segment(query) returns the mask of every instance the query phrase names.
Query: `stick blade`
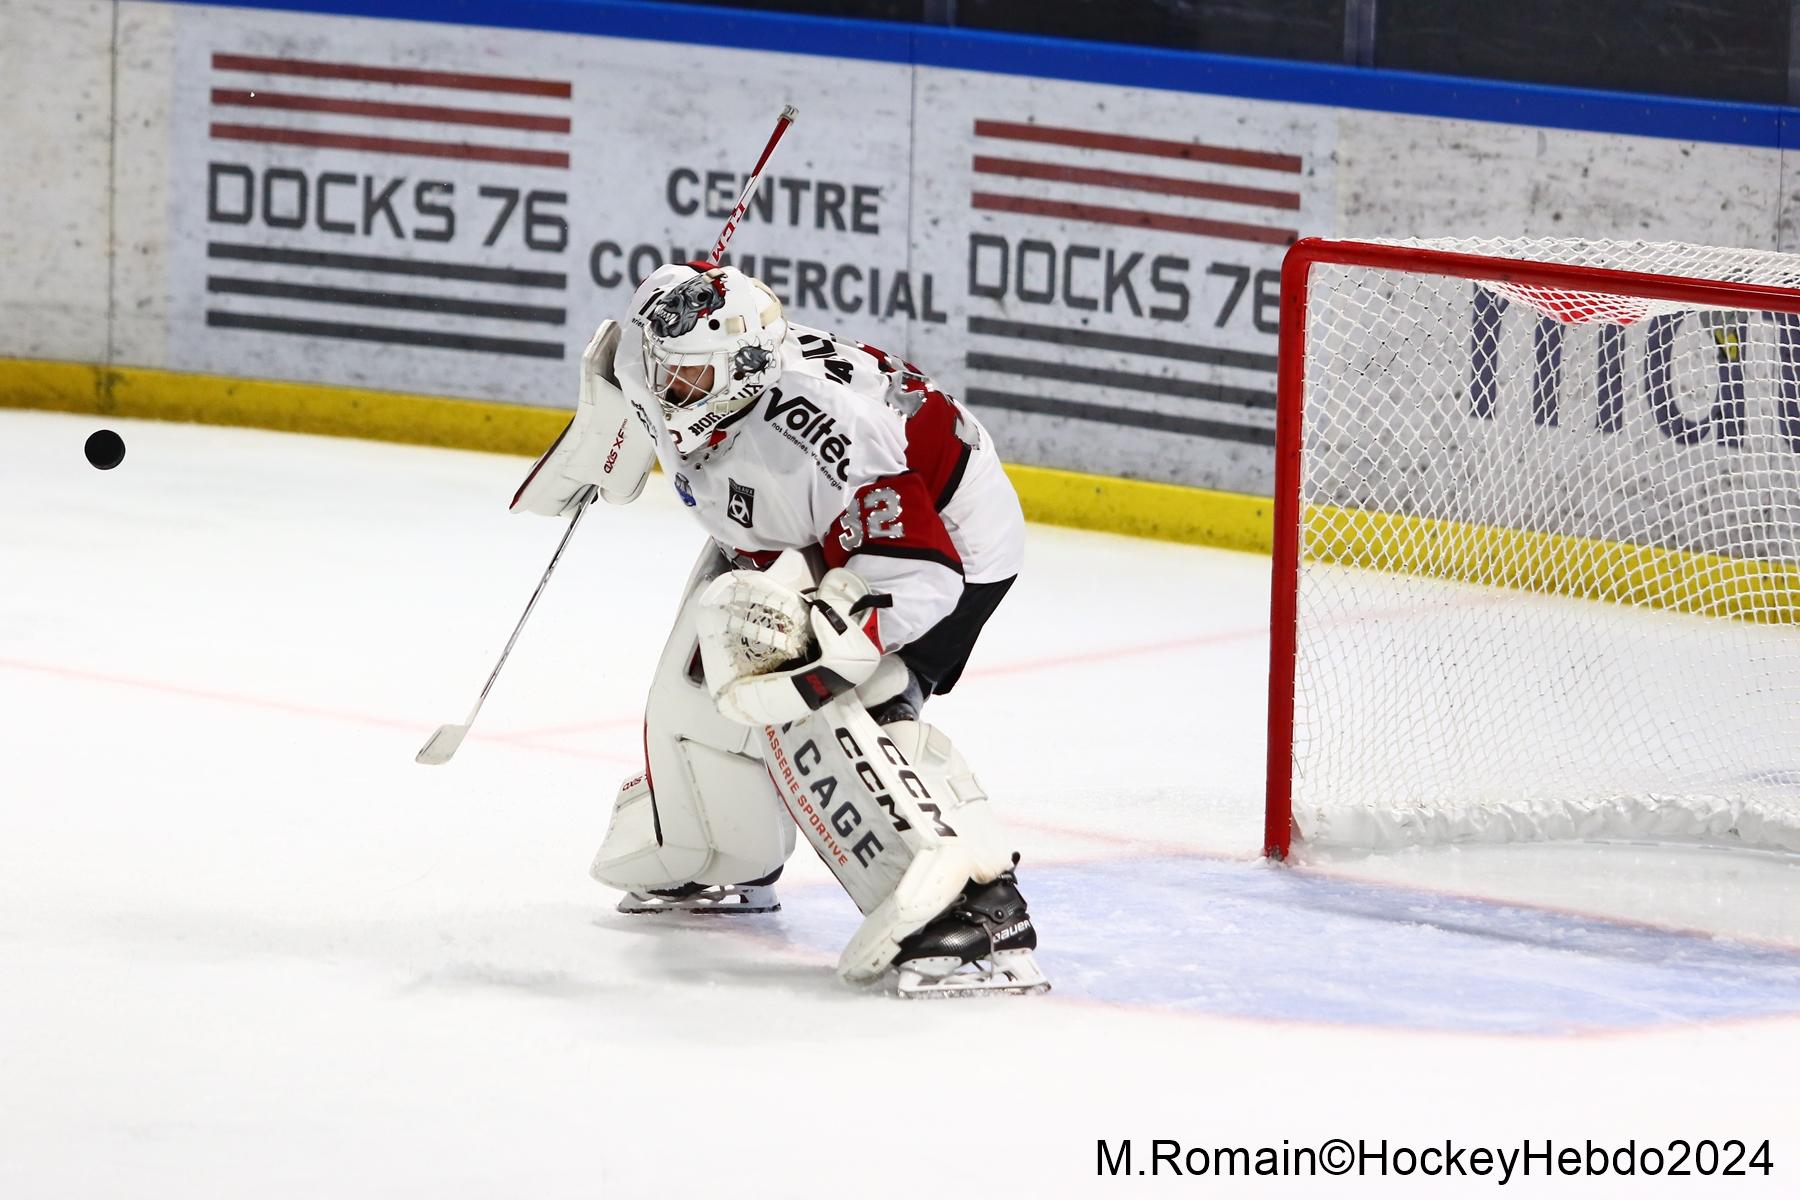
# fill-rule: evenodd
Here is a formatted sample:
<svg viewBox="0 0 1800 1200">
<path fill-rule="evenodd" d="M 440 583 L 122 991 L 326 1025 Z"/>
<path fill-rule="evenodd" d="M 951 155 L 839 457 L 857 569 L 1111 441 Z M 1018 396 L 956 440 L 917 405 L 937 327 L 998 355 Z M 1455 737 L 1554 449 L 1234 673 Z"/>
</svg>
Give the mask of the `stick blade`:
<svg viewBox="0 0 1800 1200">
<path fill-rule="evenodd" d="M 415 762 L 425 765 L 441 765 L 448 762 L 453 757 L 469 730 L 468 725 L 444 725 L 437 729 L 416 755 Z"/>
</svg>

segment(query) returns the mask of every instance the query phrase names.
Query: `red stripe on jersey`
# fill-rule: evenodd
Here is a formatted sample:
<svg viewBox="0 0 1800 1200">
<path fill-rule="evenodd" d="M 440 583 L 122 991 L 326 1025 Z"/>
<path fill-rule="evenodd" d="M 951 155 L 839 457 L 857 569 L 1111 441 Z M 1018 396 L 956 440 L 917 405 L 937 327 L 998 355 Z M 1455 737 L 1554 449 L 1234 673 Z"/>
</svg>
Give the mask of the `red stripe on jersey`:
<svg viewBox="0 0 1800 1200">
<path fill-rule="evenodd" d="M 875 360 L 880 370 L 889 377 L 889 387 L 905 394 L 919 405 L 906 420 L 906 465 L 923 479 L 936 508 L 941 511 L 954 495 L 974 448 L 960 436 L 958 427 L 963 416 L 956 403 L 938 388 L 934 381 L 912 364 L 867 343 L 851 342 Z"/>
<path fill-rule="evenodd" d="M 753 569 L 759 571 L 765 571 L 777 560 L 782 552 L 774 550 L 746 550 L 734 548 L 728 556 L 735 568 L 742 569 Z"/>
<path fill-rule="evenodd" d="M 822 545 L 828 566 L 841 567 L 856 553 L 931 560 L 961 573 L 962 563 L 924 479 L 916 470 L 866 483 L 852 493 L 849 503 L 827 533 Z"/>
<path fill-rule="evenodd" d="M 941 510 L 952 498 L 966 468 L 972 449 L 959 435 L 958 426 L 962 416 L 955 403 L 935 388 L 927 386 L 920 389 L 924 401 L 906 423 L 906 454 L 908 466 L 923 479 L 935 506 Z"/>
</svg>

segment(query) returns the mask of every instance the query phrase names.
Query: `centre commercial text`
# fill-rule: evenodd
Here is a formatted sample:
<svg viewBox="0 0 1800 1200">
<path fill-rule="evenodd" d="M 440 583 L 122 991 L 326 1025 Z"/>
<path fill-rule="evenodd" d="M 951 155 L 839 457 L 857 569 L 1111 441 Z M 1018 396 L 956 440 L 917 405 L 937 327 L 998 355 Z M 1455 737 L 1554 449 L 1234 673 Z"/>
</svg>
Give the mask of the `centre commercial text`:
<svg viewBox="0 0 1800 1200">
<path fill-rule="evenodd" d="M 947 323 L 949 314 L 936 305 L 937 283 L 931 272 L 914 273 L 909 270 L 770 255 L 726 254 L 722 260 L 758 277 L 793 306 L 847 314 L 865 312 L 877 318 L 902 318 L 930 323 Z M 782 224 L 795 228 L 869 236 L 879 235 L 880 187 L 794 177 L 766 177 L 745 213 L 744 223 Z M 684 262 L 706 257 L 708 249 L 663 248 L 643 241 L 628 247 L 618 241 L 602 239 L 594 244 L 588 256 L 589 276 L 601 288 L 635 287 L 665 262 Z M 669 171 L 663 193 L 669 211 L 677 217 L 723 220 L 731 214 L 743 179 L 726 171 L 700 171 L 684 166 Z"/>
<path fill-rule="evenodd" d="M 1046 241 L 970 233 L 967 288 L 969 297 L 1122 313 L 1178 323 L 1187 320 L 1193 298 L 1184 277 L 1191 264 L 1185 258 L 1073 244 L 1059 248 Z M 762 254 L 726 255 L 724 261 L 759 277 L 794 307 L 941 324 L 949 315 L 937 305 L 938 282 L 932 272 Z M 788 176 L 765 178 L 743 221 L 874 237 L 880 234 L 881 187 Z M 593 244 L 587 260 L 591 279 L 602 288 L 636 287 L 662 264 L 702 258 L 707 250 L 603 239 Z M 669 212 L 679 218 L 726 219 L 743 184 L 740 175 L 681 166 L 668 172 L 662 194 Z M 1264 320 L 1259 306 L 1258 330 L 1273 333 L 1273 312 Z"/>
</svg>

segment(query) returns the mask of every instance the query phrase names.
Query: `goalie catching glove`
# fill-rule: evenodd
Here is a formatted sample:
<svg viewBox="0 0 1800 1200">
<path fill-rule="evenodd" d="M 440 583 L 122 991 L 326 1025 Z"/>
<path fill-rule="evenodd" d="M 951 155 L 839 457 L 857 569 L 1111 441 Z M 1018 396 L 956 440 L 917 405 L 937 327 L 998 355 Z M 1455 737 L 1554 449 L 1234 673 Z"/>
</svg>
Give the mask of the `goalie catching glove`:
<svg viewBox="0 0 1800 1200">
<path fill-rule="evenodd" d="M 739 570 L 720 575 L 700 597 L 699 642 L 708 688 L 723 716 L 750 726 L 786 725 L 802 718 L 869 679 L 882 659 L 877 611 L 891 602 L 887 595 L 874 593 L 859 575 L 841 567 L 826 572 L 815 589 L 808 586 L 810 575 L 801 556 L 789 551 L 766 572 Z"/>
</svg>

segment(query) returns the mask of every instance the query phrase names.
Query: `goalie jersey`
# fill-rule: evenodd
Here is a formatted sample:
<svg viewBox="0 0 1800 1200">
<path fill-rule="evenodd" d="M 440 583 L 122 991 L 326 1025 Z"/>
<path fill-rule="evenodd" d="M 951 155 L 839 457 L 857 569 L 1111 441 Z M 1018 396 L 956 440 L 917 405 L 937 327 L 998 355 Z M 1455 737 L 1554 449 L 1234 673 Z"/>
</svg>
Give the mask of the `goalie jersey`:
<svg viewBox="0 0 1800 1200">
<path fill-rule="evenodd" d="M 873 346 L 789 322 L 782 344 L 780 378 L 746 406 L 717 420 L 700 450 L 679 454 L 646 379 L 639 328 L 625 324 L 615 362 L 621 389 L 654 440 L 657 460 L 683 502 L 727 555 L 760 563 L 782 550 L 820 547 L 829 566 L 846 566 L 893 600 L 878 624 L 883 651 L 894 651 L 916 639 L 951 612 L 968 583 L 1000 582 L 1016 575 L 1022 565 L 1024 528 L 1019 502 L 984 428 L 969 411 L 910 364 Z M 633 298 L 638 312 L 679 267 L 662 269 Z"/>
</svg>

